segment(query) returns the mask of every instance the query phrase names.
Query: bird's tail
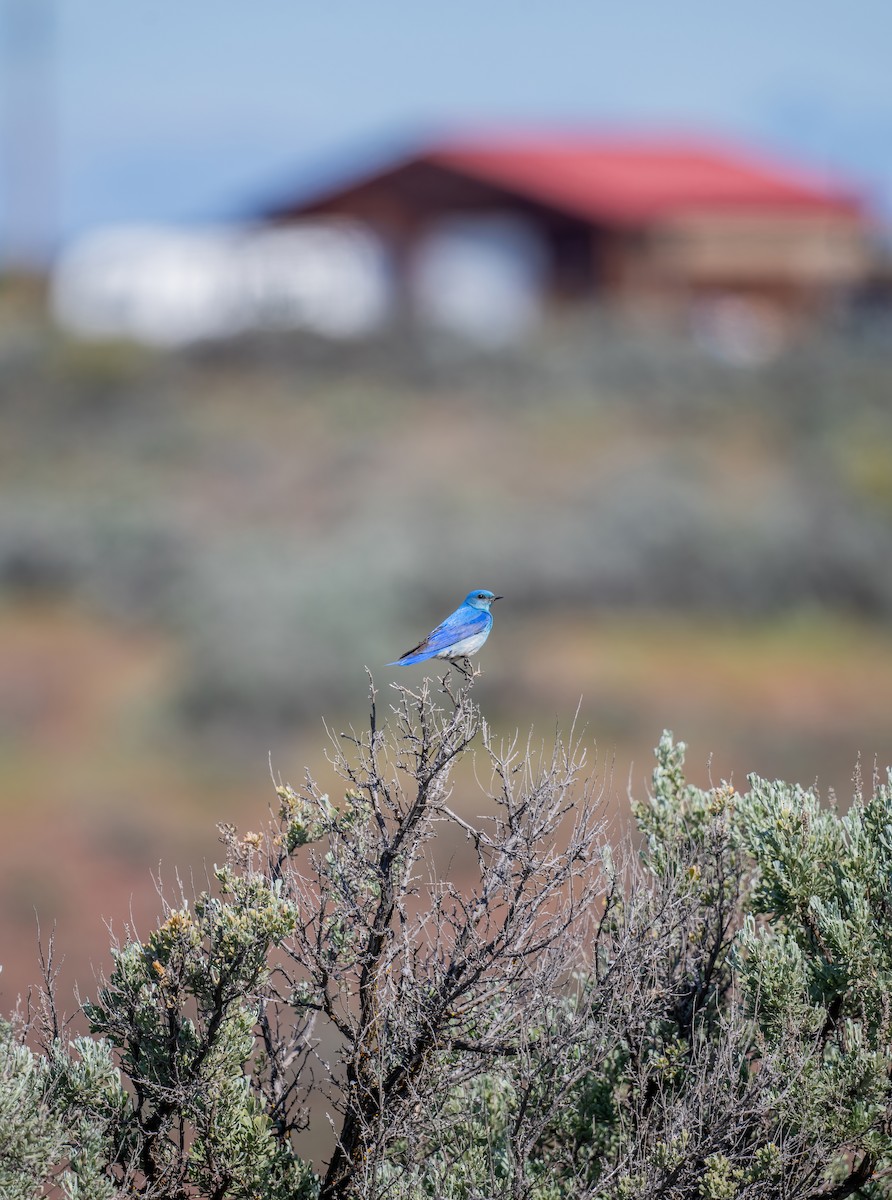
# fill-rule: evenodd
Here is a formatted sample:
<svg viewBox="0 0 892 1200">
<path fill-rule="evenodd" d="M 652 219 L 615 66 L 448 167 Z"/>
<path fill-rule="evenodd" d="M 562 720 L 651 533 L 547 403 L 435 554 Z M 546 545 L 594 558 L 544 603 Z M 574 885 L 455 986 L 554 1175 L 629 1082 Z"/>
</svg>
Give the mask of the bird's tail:
<svg viewBox="0 0 892 1200">
<path fill-rule="evenodd" d="M 403 656 L 399 659 L 385 665 L 392 666 L 398 665 L 401 666 L 412 665 L 429 659 L 435 656 L 431 651 L 417 653 L 409 653 Z"/>
</svg>

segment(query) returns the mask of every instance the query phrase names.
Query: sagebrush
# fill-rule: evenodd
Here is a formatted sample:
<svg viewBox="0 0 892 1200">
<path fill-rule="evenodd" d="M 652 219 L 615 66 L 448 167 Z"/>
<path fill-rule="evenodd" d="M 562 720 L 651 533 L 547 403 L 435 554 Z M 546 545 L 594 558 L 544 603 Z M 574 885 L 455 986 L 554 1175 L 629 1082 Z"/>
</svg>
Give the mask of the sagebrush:
<svg viewBox="0 0 892 1200">
<path fill-rule="evenodd" d="M 373 689 L 369 728 L 331 741 L 344 793 L 334 801 L 309 779 L 300 787 L 276 783 L 277 817 L 262 835 L 221 827 L 226 853 L 208 892 L 171 896 L 152 934 L 113 946 L 111 972 L 83 1009 L 91 1034 L 71 1040 L 57 1010 L 48 967 L 41 1006 L 18 1013 L 0 1036 L 0 1197 L 33 1197 L 55 1188 L 72 1197 L 218 1198 L 528 1198 L 880 1198 L 892 1193 L 892 785 L 875 778 L 842 816 L 809 789 L 751 778 L 745 792 L 725 784 L 703 790 L 684 780 L 684 745 L 662 735 L 650 795 L 632 802 L 633 830 L 610 828 L 580 740 L 496 739 L 472 696 L 473 678 L 454 689 L 449 677 L 396 690 L 384 721 Z M 473 867 L 473 886 L 456 887 L 438 849 L 461 839 Z M 452 802 L 456 775 L 480 792 L 480 804 Z M 310 1132 L 320 1151 L 311 1162 L 296 1149 Z"/>
</svg>

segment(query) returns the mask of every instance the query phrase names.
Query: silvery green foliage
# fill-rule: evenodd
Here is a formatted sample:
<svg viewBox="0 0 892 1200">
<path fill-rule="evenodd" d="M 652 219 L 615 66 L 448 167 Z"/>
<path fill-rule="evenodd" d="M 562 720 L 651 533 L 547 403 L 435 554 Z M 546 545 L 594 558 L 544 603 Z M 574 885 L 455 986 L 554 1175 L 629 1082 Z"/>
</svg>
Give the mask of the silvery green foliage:
<svg viewBox="0 0 892 1200">
<path fill-rule="evenodd" d="M 811 1122 L 806 1131 L 836 1144 L 830 1171 L 842 1196 L 847 1180 L 858 1179 L 860 1195 L 889 1195 L 892 1163 L 892 1086 L 892 794 L 892 785 L 874 780 L 873 794 L 865 799 L 860 784 L 845 816 L 821 805 L 813 791 L 752 778 L 740 825 L 758 868 L 750 913 L 739 941 L 738 966 L 742 988 L 757 1026 L 757 1044 L 768 1049 L 793 1046 L 802 1063 L 791 1102 Z"/>
<path fill-rule="evenodd" d="M 451 1096 L 460 1118 L 438 1140 L 435 1126 L 423 1136 L 432 1153 L 403 1178 L 402 1196 L 420 1197 L 524 1196 L 544 1200 L 585 1196 L 594 1200 L 807 1198 L 892 1195 L 892 1112 L 889 966 L 892 864 L 892 789 L 882 784 L 868 803 L 859 796 L 845 818 L 822 806 L 813 792 L 753 779 L 744 795 L 725 785 L 705 790 L 688 785 L 683 773 L 684 746 L 663 735 L 650 798 L 632 807 L 644 842 L 639 855 L 605 862 L 605 897 L 585 967 L 561 1004 L 551 1006 L 538 1028 L 528 1025 L 525 1051 Z"/>
<path fill-rule="evenodd" d="M 65 1128 L 60 1116 L 53 1111 L 50 1099 L 50 1064 L 16 1041 L 10 1026 L 4 1025 L 0 1031 L 0 1194 L 18 1200 L 33 1196 L 51 1168 L 64 1156 L 66 1143 Z"/>
<path fill-rule="evenodd" d="M 386 728 L 379 728 L 375 693 L 369 729 L 333 739 L 332 760 L 345 785 L 336 801 L 313 783 L 276 785 L 278 814 L 264 835 L 220 827 L 226 854 L 208 891 L 167 906 L 154 932 L 113 947 L 113 970 L 85 1011 L 93 1036 L 67 1042 L 51 1008 L 37 1049 L 31 1027 L 0 1030 L 0 1197 L 33 1197 L 55 1184 L 69 1197 L 274 1200 L 520 1200 L 879 1200 L 892 1194 L 892 786 L 878 782 L 842 816 L 808 790 L 751 778 L 748 789 L 694 787 L 684 778 L 684 745 L 662 736 L 650 796 L 631 805 L 637 831 L 609 838 L 578 745 L 497 742 L 470 695 L 470 682 L 455 694 L 446 676 L 439 690 L 398 688 Z M 456 773 L 471 755 L 483 818 L 452 804 Z M 328 1148 L 312 1165 L 300 1158 L 295 1137 L 309 1125 Z M 469 889 L 451 883 L 451 861 L 462 844 L 474 877 Z"/>
<path fill-rule="evenodd" d="M 118 1193 L 108 1172 L 109 1150 L 116 1129 L 124 1117 L 128 1101 L 107 1042 L 78 1037 L 67 1048 L 56 1038 L 43 1055 L 33 1052 L 21 1039 L 12 1025 L 0 1026 L 0 1195 L 6 1200 L 23 1200 L 40 1195 L 45 1184 L 51 1179 L 70 1198 L 88 1197 L 92 1200 L 112 1200 Z"/>
<path fill-rule="evenodd" d="M 191 906 L 184 897 L 145 942 L 134 940 L 113 950 L 114 968 L 95 1001 L 84 1006 L 93 1031 L 115 1047 L 133 1092 L 133 1103 L 114 1147 L 111 1168 L 118 1185 L 129 1194 L 170 1198 L 191 1196 L 296 1197 L 305 1195 L 311 1175 L 281 1136 L 251 1077 L 249 1064 L 255 1054 L 258 1014 L 263 1005 L 271 952 L 295 927 L 297 912 L 280 884 L 253 870 L 226 865 L 215 869 L 216 894 L 202 893 Z"/>
</svg>

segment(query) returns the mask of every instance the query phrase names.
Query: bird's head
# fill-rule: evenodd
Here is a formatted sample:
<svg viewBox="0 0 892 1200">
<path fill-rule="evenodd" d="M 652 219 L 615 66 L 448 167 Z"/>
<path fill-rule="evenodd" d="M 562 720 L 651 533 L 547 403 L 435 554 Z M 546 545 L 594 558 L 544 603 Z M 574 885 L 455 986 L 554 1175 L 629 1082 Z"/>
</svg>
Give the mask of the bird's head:
<svg viewBox="0 0 892 1200">
<path fill-rule="evenodd" d="M 503 598 L 486 589 L 475 589 L 468 594 L 464 602 L 467 606 L 488 611 L 493 602 Z"/>
</svg>

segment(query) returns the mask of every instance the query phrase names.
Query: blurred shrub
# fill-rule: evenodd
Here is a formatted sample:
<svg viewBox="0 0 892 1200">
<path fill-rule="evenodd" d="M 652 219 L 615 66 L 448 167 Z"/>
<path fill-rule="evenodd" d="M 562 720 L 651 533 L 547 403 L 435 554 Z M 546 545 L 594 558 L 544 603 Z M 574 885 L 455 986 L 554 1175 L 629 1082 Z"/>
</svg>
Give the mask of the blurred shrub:
<svg viewBox="0 0 892 1200">
<path fill-rule="evenodd" d="M 453 338 L 397 331 L 387 338 L 345 345 L 307 336 L 241 338 L 157 356 L 120 345 L 79 348 L 39 333 L 0 356 L 0 409 L 4 466 L 0 497 L 0 594 L 73 598 L 113 620 L 154 622 L 175 634 L 181 649 L 180 716 L 203 723 L 288 723 L 319 702 L 337 706 L 356 682 L 356 669 L 390 659 L 470 586 L 486 584 L 510 595 L 516 620 L 573 610 L 632 608 L 759 617 L 814 607 L 884 622 L 892 610 L 892 519 L 883 470 L 892 479 L 892 357 L 883 343 L 825 335 L 759 367 L 734 367 L 710 357 L 688 339 L 632 329 L 590 312 L 554 326 L 526 345 L 486 352 Z"/>
<path fill-rule="evenodd" d="M 182 535 L 168 523 L 144 512 L 87 505 L 79 508 L 64 504 L 60 497 L 39 494 L 0 509 L 0 587 L 10 596 L 47 600 L 62 595 L 87 603 L 99 613 L 122 622 L 170 622 L 175 605 L 173 594 L 188 572 L 188 547 Z"/>
</svg>

